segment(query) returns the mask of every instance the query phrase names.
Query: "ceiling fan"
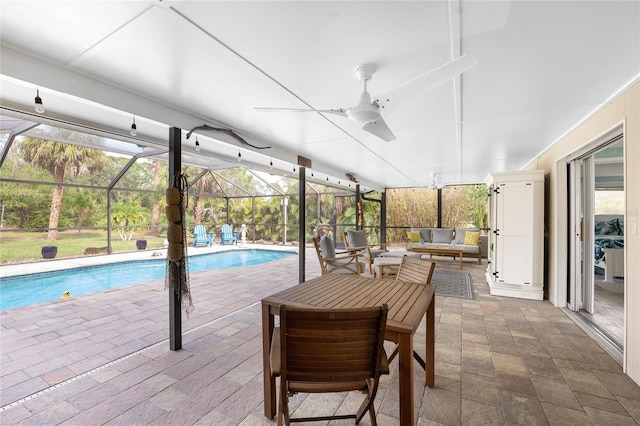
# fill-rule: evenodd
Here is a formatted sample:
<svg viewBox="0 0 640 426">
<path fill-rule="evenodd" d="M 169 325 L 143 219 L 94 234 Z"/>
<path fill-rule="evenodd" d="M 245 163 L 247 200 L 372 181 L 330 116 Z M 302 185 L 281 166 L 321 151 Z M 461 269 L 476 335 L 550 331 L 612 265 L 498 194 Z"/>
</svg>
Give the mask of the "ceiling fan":
<svg viewBox="0 0 640 426">
<path fill-rule="evenodd" d="M 356 122 L 363 123 L 362 129 L 386 141 L 391 141 L 397 139 L 384 120 L 382 112 L 384 110 L 385 116 L 389 116 L 411 99 L 418 97 L 435 88 L 472 67 L 478 62 L 472 55 L 462 55 L 454 60 L 416 77 L 377 97 L 373 97 L 367 90 L 367 83 L 376 72 L 375 66 L 369 64 L 361 65 L 354 70 L 356 77 L 363 82 L 363 92 L 360 96 L 360 100 L 358 104 L 349 108 L 342 108 L 325 110 L 311 109 L 282 108 L 255 107 L 255 111 L 266 112 L 314 112 L 332 114 L 347 117 Z"/>
<path fill-rule="evenodd" d="M 443 188 L 443 187 L 447 185 L 441 183 L 439 184 L 436 182 L 438 174 L 439 173 L 431 173 L 432 181 L 432 183 L 425 188 L 429 189 L 433 189 L 434 190 Z"/>
</svg>

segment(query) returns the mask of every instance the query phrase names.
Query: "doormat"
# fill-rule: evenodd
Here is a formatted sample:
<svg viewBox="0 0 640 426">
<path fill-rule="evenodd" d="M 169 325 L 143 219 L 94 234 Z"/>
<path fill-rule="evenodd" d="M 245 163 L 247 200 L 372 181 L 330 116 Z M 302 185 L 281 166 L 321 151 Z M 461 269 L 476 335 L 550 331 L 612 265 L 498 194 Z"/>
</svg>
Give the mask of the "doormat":
<svg viewBox="0 0 640 426">
<path fill-rule="evenodd" d="M 435 270 L 430 283 L 436 286 L 435 295 L 440 296 L 472 299 L 476 299 L 472 277 L 469 273 L 456 271 L 441 271 Z"/>
</svg>

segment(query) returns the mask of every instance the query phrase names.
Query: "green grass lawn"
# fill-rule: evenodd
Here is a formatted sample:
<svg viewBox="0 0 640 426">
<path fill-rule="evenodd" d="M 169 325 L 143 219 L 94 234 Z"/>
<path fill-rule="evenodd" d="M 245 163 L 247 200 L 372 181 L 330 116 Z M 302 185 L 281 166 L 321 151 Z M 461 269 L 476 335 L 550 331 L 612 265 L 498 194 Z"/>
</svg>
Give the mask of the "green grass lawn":
<svg viewBox="0 0 640 426">
<path fill-rule="evenodd" d="M 0 263 L 15 263 L 31 261 L 42 259 L 41 250 L 42 246 L 58 246 L 57 258 L 83 256 L 86 248 L 91 247 L 104 247 L 108 245 L 106 231 L 87 230 L 83 231 L 61 231 L 58 235 L 58 240 L 54 242 L 47 241 L 47 232 L 0 232 Z M 144 232 L 135 233 L 130 241 L 122 241 L 116 233 L 112 233 L 112 252 L 123 252 L 136 250 L 136 239 L 147 239 L 147 250 L 163 247 L 165 237 L 154 234 L 148 234 Z"/>
</svg>

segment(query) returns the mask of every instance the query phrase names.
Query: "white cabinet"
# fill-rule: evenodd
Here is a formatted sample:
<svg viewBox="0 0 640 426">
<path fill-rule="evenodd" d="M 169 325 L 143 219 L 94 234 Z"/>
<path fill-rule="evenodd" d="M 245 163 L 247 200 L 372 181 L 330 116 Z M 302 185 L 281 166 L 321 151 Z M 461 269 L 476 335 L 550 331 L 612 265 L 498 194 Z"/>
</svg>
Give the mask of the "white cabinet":
<svg viewBox="0 0 640 426">
<path fill-rule="evenodd" d="M 544 295 L 543 280 L 544 248 L 544 170 L 490 174 L 485 180 L 489 193 L 489 222 L 488 263 L 486 275 L 492 295 L 516 297 L 529 299 L 542 300 Z"/>
</svg>

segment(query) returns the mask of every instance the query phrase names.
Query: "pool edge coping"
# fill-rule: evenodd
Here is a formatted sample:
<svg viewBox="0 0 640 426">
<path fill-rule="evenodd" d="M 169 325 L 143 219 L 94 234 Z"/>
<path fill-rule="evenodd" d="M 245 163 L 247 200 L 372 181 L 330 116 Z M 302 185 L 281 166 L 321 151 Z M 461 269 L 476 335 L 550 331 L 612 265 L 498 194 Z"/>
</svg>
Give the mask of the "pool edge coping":
<svg viewBox="0 0 640 426">
<path fill-rule="evenodd" d="M 131 261 L 146 260 L 161 258 L 166 258 L 166 248 L 161 249 L 145 250 L 121 253 L 53 260 L 45 260 L 37 262 L 9 265 L 4 265 L 0 267 L 0 279 L 23 275 L 60 271 L 68 269 L 79 268 Z M 188 255 L 190 256 L 236 250 L 251 249 L 257 249 L 300 253 L 298 246 L 267 245 L 259 244 L 230 245 L 215 245 L 212 247 L 199 247 L 201 248 L 188 247 Z"/>
</svg>

